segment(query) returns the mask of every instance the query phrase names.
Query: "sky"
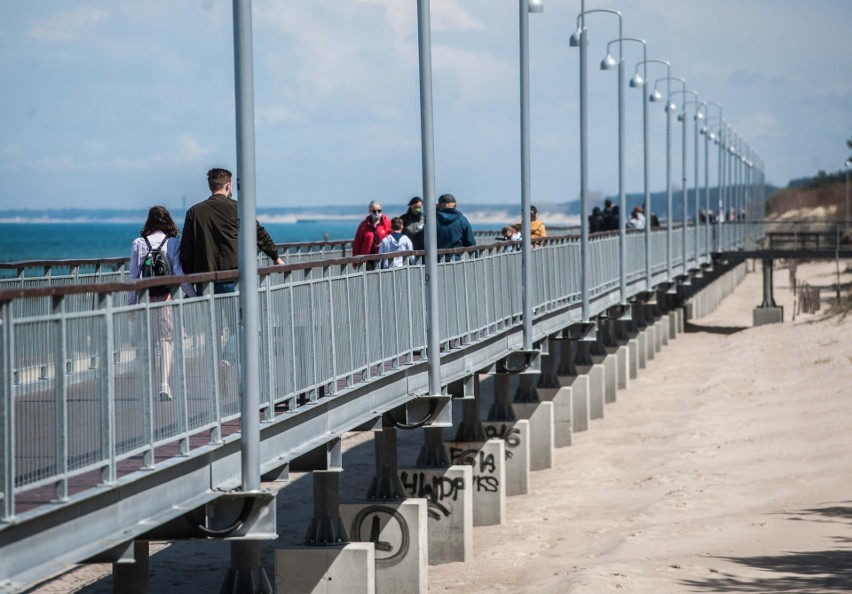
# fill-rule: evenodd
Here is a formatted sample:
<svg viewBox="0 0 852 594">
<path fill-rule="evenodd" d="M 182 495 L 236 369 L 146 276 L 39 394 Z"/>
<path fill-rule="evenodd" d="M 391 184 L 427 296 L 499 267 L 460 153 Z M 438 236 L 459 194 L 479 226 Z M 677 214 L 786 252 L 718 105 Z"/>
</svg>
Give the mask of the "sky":
<svg viewBox="0 0 852 594">
<path fill-rule="evenodd" d="M 137 208 L 159 203 L 175 208 L 207 197 L 205 172 L 213 166 L 236 170 L 232 5 L 228 0 L 46 0 L 6 3 L 0 30 L 0 172 L 5 183 L 0 208 Z M 365 205 L 372 199 L 399 204 L 422 192 L 416 0 L 254 0 L 253 11 L 257 207 Z M 852 137 L 851 0 L 586 0 L 586 9 L 618 10 L 622 15 L 623 36 L 646 39 L 649 59 L 670 61 L 672 77 L 680 77 L 704 100 L 722 103 L 724 118 L 764 161 L 767 182 L 784 187 L 790 179 L 841 170 L 849 153 L 845 140 Z M 453 192 L 460 204 L 513 203 L 520 201 L 518 2 L 514 0 L 431 0 L 436 192 Z M 544 13 L 530 15 L 531 177 L 533 203 L 559 203 L 579 198 L 579 51 L 568 44 L 580 10 L 580 0 L 544 0 Z M 618 193 L 617 73 L 599 69 L 608 42 L 618 37 L 618 18 L 608 13 L 589 14 L 589 189 L 610 196 Z M 642 191 L 642 91 L 625 86 L 625 191 Z M 664 103 L 652 103 L 649 123 L 651 191 L 664 190 L 666 153 Z M 624 43 L 625 70 L 629 79 L 643 55 L 639 43 Z M 679 127 L 672 143 L 676 188 L 681 181 Z M 692 124 L 688 125 L 688 185 L 693 185 Z M 654 80 L 667 76 L 665 66 L 652 64 L 647 75 Z M 711 153 L 711 180 L 715 174 L 715 153 Z"/>
</svg>

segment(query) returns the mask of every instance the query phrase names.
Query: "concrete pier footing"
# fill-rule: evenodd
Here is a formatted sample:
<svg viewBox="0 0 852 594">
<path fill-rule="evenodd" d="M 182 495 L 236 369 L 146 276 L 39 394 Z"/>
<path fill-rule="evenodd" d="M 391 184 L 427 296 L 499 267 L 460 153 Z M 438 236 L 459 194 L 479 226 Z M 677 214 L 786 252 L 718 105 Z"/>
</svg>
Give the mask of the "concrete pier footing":
<svg viewBox="0 0 852 594">
<path fill-rule="evenodd" d="M 529 420 L 522 419 L 514 421 L 484 421 L 482 424 L 488 438 L 503 440 L 505 451 L 505 495 L 509 497 L 529 493 L 530 455 L 531 437 Z"/>
<path fill-rule="evenodd" d="M 376 592 L 375 570 L 376 566 L 374 544 L 357 542 L 343 545 L 314 546 L 292 546 L 279 548 L 275 552 L 275 594 L 372 594 Z"/>
<path fill-rule="evenodd" d="M 486 441 L 447 441 L 446 445 L 453 465 L 469 465 L 472 469 L 472 486 L 473 526 L 483 526 L 501 524 L 505 518 L 505 447 L 503 439 L 490 439 Z"/>
<path fill-rule="evenodd" d="M 618 347 L 616 354 L 617 375 L 618 389 L 628 389 L 631 376 L 629 354 L 629 348 L 626 344 Z M 635 374 L 631 377 L 635 377 Z"/>
<path fill-rule="evenodd" d="M 406 499 L 397 501 L 368 500 L 343 502 L 340 507 L 340 516 L 347 526 L 353 542 L 370 543 L 374 544 L 375 580 L 375 590 L 377 594 L 415 594 L 426 592 L 428 588 L 428 554 L 427 501 L 423 499 Z"/>
<path fill-rule="evenodd" d="M 775 307 L 755 307 L 753 310 L 753 326 L 757 326 L 775 323 L 783 323 L 783 307 L 777 306 Z"/>
<path fill-rule="evenodd" d="M 472 534 L 473 530 L 473 468 L 468 465 L 454 465 L 442 468 L 422 467 L 401 468 L 398 473 L 408 495 L 413 498 L 425 498 L 427 501 L 429 565 L 471 560 L 473 552 Z"/>
<path fill-rule="evenodd" d="M 615 403 L 617 399 L 618 379 L 618 363 L 616 353 L 612 353 L 605 358 L 602 364 L 604 368 L 604 402 L 607 404 Z"/>
<path fill-rule="evenodd" d="M 555 402 L 545 402 L 535 403 L 514 403 L 513 407 L 517 418 L 529 421 L 529 455 L 530 459 L 529 466 L 531 471 L 541 470 L 551 468 L 553 464 L 554 434 L 554 406 Z"/>
<path fill-rule="evenodd" d="M 603 364 L 593 364 L 587 372 L 588 381 L 589 420 L 602 419 L 604 416 L 605 390 L 605 369 Z"/>
</svg>

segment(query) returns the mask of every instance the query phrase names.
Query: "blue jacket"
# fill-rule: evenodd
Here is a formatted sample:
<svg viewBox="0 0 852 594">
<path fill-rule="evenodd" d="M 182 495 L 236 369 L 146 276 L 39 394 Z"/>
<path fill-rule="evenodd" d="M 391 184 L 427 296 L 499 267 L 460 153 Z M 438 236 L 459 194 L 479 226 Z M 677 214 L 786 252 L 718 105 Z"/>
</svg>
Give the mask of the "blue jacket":
<svg viewBox="0 0 852 594">
<path fill-rule="evenodd" d="M 455 208 L 443 208 L 438 210 L 436 215 L 437 225 L 436 229 L 437 235 L 437 245 L 438 249 L 444 249 L 475 246 L 476 244 L 472 228 L 466 217 Z"/>
</svg>

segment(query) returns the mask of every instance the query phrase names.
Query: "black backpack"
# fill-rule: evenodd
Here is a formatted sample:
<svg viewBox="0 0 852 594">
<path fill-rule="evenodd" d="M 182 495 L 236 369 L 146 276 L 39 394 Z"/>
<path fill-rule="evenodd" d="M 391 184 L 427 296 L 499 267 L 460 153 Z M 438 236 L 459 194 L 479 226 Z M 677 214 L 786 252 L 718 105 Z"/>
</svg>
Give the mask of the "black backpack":
<svg viewBox="0 0 852 594">
<path fill-rule="evenodd" d="M 143 238 L 148 248 L 148 252 L 142 265 L 141 278 L 147 278 L 169 276 L 175 275 L 172 266 L 166 254 L 162 249 L 163 245 L 168 241 L 169 237 L 165 237 L 161 243 L 154 249 L 146 236 Z M 149 294 L 153 296 L 160 296 L 168 294 L 174 290 L 174 286 L 160 286 L 150 288 Z"/>
</svg>

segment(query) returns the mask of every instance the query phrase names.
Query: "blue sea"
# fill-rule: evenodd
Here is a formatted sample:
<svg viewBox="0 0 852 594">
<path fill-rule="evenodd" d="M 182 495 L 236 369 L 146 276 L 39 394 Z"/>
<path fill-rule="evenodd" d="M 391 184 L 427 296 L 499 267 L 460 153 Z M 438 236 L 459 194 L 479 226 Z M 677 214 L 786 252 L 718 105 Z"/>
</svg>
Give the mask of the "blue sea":
<svg viewBox="0 0 852 594">
<path fill-rule="evenodd" d="M 141 224 L 120 223 L 64 222 L 41 223 L 0 223 L 0 262 L 14 262 L 40 260 L 80 259 L 119 257 L 129 257 L 133 240 L 139 236 Z M 355 220 L 338 221 L 334 220 L 310 220 L 287 223 L 269 222 L 263 224 L 276 243 L 289 243 L 353 238 L 359 221 Z M 473 224 L 475 230 L 496 228 L 493 224 Z"/>
</svg>

